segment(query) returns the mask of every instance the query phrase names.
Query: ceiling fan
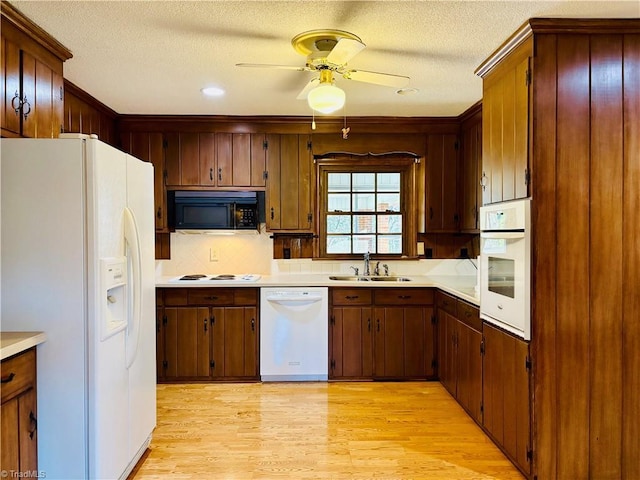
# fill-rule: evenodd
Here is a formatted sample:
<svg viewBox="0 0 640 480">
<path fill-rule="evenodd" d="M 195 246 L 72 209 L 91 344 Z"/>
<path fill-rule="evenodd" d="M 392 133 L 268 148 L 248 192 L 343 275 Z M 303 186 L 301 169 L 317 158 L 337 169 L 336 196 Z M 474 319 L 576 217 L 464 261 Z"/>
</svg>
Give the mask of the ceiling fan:
<svg viewBox="0 0 640 480">
<path fill-rule="evenodd" d="M 311 108 L 322 113 L 332 113 L 344 106 L 345 96 L 343 91 L 334 85 L 334 74 L 341 75 L 344 79 L 392 87 L 399 89 L 406 87 L 410 78 L 405 76 L 347 68 L 347 62 L 364 49 L 365 45 L 360 38 L 353 34 L 342 30 L 321 29 L 304 32 L 293 37 L 291 43 L 296 52 L 306 56 L 306 62 L 304 66 L 296 66 L 265 64 L 237 63 L 238 67 L 247 67 L 268 68 L 318 72 L 318 76 L 309 81 L 296 98 L 301 99 L 307 99 Z"/>
</svg>

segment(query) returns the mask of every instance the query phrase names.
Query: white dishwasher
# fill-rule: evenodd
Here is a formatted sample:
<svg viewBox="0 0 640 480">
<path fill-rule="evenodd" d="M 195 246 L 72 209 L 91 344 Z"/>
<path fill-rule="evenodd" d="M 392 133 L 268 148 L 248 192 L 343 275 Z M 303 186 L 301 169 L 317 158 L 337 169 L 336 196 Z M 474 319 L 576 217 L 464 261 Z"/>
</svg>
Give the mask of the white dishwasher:
<svg viewBox="0 0 640 480">
<path fill-rule="evenodd" d="M 261 288 L 260 333 L 260 373 L 262 381 L 327 381 L 328 374 L 328 287 L 284 287 L 282 288 Z"/>
</svg>

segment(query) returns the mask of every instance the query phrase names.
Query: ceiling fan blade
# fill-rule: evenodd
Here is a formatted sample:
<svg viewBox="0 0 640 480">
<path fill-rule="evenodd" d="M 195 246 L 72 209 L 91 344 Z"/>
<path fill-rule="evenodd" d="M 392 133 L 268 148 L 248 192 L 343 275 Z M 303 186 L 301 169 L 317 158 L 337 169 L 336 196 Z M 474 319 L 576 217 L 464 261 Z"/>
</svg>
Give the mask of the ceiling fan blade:
<svg viewBox="0 0 640 480">
<path fill-rule="evenodd" d="M 342 73 L 343 77 L 346 79 L 369 83 L 397 88 L 403 88 L 407 86 L 410 80 L 410 78 L 406 76 L 397 75 L 359 70 L 349 70 Z"/>
<path fill-rule="evenodd" d="M 266 64 L 239 63 L 235 65 L 240 67 L 261 68 L 265 68 L 280 69 L 289 70 L 302 71 L 306 71 L 311 70 L 305 66 L 290 66 L 286 65 Z"/>
<path fill-rule="evenodd" d="M 302 91 L 300 92 L 296 98 L 299 100 L 303 100 L 307 98 L 308 93 L 314 88 L 319 85 L 320 81 L 320 79 L 318 78 L 314 78 L 306 84 Z"/>
<path fill-rule="evenodd" d="M 345 38 L 341 38 L 335 46 L 327 56 L 327 62 L 337 65 L 344 65 L 367 46 L 365 44 L 354 39 Z"/>
</svg>

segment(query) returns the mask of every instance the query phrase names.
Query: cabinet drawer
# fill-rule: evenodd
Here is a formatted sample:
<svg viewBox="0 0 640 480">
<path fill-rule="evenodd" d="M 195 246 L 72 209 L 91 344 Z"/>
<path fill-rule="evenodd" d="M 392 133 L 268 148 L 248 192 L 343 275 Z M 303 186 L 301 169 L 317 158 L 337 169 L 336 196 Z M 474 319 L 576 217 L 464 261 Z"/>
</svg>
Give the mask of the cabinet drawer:
<svg viewBox="0 0 640 480">
<path fill-rule="evenodd" d="M 478 308 L 463 301 L 458 299 L 457 302 L 457 318 L 468 326 L 480 332 L 482 331 L 482 323 L 479 316 L 479 310 Z"/>
<path fill-rule="evenodd" d="M 447 294 L 440 291 L 437 292 L 436 299 L 436 304 L 437 308 L 445 311 L 453 316 L 457 316 L 457 310 L 456 308 L 457 304 L 457 298 Z"/>
<path fill-rule="evenodd" d="M 383 288 L 375 290 L 375 305 L 428 305 L 433 304 L 433 292 L 431 289 L 413 288 Z"/>
<path fill-rule="evenodd" d="M 350 289 L 332 289 L 332 305 L 370 305 L 372 301 L 372 294 L 370 289 L 360 288 L 354 288 Z"/>
<path fill-rule="evenodd" d="M 234 301 L 234 293 L 232 289 L 220 288 L 193 288 L 188 290 L 188 301 L 189 305 L 233 305 Z"/>
<path fill-rule="evenodd" d="M 169 306 L 184 306 L 188 304 L 188 300 L 187 289 L 181 288 L 168 288 L 163 290 L 163 295 L 164 305 Z"/>
<path fill-rule="evenodd" d="M 235 290 L 234 305 L 245 306 L 253 306 L 257 305 L 258 294 L 258 290 L 255 288 L 237 288 Z"/>
<path fill-rule="evenodd" d="M 1 390 L 1 401 L 2 403 L 11 398 L 30 388 L 35 387 L 36 373 L 36 357 L 35 348 L 32 349 L 2 361 L 0 368 L 0 375 L 2 379 Z"/>
</svg>

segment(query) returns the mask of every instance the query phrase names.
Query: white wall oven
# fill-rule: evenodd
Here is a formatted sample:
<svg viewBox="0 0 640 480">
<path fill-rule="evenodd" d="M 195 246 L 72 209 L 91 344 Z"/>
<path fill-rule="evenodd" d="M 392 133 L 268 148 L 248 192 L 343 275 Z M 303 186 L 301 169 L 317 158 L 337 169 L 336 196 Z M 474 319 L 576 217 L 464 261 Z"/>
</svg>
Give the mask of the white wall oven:
<svg viewBox="0 0 640 480">
<path fill-rule="evenodd" d="M 519 336 L 525 340 L 530 340 L 530 314 L 531 280 L 530 276 L 531 250 L 531 199 L 523 199 L 480 207 L 481 248 L 480 271 L 480 313 L 482 319 Z"/>
</svg>

